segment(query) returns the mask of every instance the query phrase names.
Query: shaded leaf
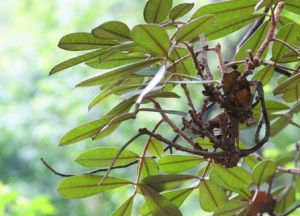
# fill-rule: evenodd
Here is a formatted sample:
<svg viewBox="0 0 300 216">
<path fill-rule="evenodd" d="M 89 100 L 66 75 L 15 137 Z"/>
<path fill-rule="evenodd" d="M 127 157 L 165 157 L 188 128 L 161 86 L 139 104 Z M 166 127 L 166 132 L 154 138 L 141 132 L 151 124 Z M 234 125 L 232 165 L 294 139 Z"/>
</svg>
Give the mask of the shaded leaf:
<svg viewBox="0 0 300 216">
<path fill-rule="evenodd" d="M 110 190 L 131 184 L 133 183 L 129 181 L 124 179 L 112 177 L 108 177 L 106 178 L 101 186 L 100 187 L 99 182 L 103 176 L 97 175 L 84 175 L 82 176 L 75 176 L 66 178 L 61 181 L 58 185 L 57 190 L 60 194 L 62 196 L 65 198 L 82 198 L 91 196 Z"/>
<path fill-rule="evenodd" d="M 145 202 L 148 208 L 153 216 L 180 216 L 182 215 L 178 208 L 168 200 L 166 199 L 161 195 L 152 189 L 148 187 L 145 185 L 140 184 L 139 187 L 141 191 L 144 196 Z"/>
<path fill-rule="evenodd" d="M 261 81 L 263 85 L 267 85 L 271 80 L 274 74 L 274 69 L 276 69 L 272 66 L 268 66 L 264 68 L 256 73 L 252 79 L 253 80 Z"/>
<path fill-rule="evenodd" d="M 189 55 L 189 51 L 184 48 L 176 48 L 172 53 L 172 54 L 170 57 L 170 58 L 174 63 L 174 64 L 169 67 L 168 70 L 174 73 L 184 74 L 186 75 L 195 76 L 196 74 L 196 70 L 194 66 L 193 61 L 191 57 L 187 58 L 179 63 L 175 63 L 177 61 L 188 55 Z"/>
<path fill-rule="evenodd" d="M 182 188 L 184 189 L 170 190 L 172 191 L 163 192 L 161 195 L 168 200 L 172 202 L 175 206 L 180 207 L 182 204 L 191 193 L 194 189 L 195 188 Z M 152 215 L 146 204 L 147 203 L 143 203 L 140 208 L 140 211 L 143 216 L 150 216 Z"/>
<path fill-rule="evenodd" d="M 120 41 L 127 41 L 131 40 L 130 37 L 130 30 L 126 24 L 122 22 L 118 21 L 110 21 L 105 23 L 104 23 L 92 30 L 92 34 L 99 38 L 104 39 L 108 39 Z"/>
<path fill-rule="evenodd" d="M 169 37 L 166 31 L 161 27 L 157 25 L 149 24 L 145 24 L 143 25 L 138 25 L 134 27 L 131 33 L 131 37 L 134 41 L 137 44 L 146 49 L 152 53 L 158 56 L 167 56 L 168 51 L 170 47 L 169 42 Z"/>
<path fill-rule="evenodd" d="M 114 81 L 118 79 L 124 79 L 126 78 L 134 72 L 140 69 L 150 65 L 157 62 L 161 60 L 162 59 L 156 58 L 152 58 L 154 59 L 150 59 L 131 64 L 129 64 L 115 68 L 100 74 L 87 79 L 76 85 L 80 87 L 85 87 L 104 84 L 108 82 Z"/>
<path fill-rule="evenodd" d="M 77 163 L 83 166 L 88 167 L 98 168 L 102 167 L 105 168 L 110 166 L 113 160 L 117 154 L 119 152 L 120 148 L 114 147 L 97 147 L 84 152 L 79 155 L 75 160 Z M 139 157 L 136 153 L 129 150 L 123 150 L 122 152 L 116 161 L 114 165 L 115 166 L 125 165 L 138 159 Z"/>
<path fill-rule="evenodd" d="M 167 17 L 172 7 L 172 0 L 148 0 L 144 9 L 144 18 L 147 23 L 160 23 L 164 21 Z"/>
<path fill-rule="evenodd" d="M 146 185 L 159 192 L 168 189 L 172 188 L 181 184 L 188 180 L 197 179 L 197 177 L 195 176 L 179 174 L 172 174 L 168 175 L 159 175 L 149 176 L 145 178 L 143 178 L 141 182 Z"/>
<path fill-rule="evenodd" d="M 252 174 L 252 179 L 255 184 L 259 185 L 266 181 L 273 176 L 276 172 L 276 167 L 277 169 L 276 163 L 270 160 L 266 160 L 262 161 L 256 165 Z"/>
<path fill-rule="evenodd" d="M 162 143 L 158 140 L 152 137 L 150 140 L 150 142 L 147 149 L 149 153 L 150 152 L 153 155 L 160 158 L 163 156 L 164 152 L 164 148 Z"/>
<path fill-rule="evenodd" d="M 286 189 L 280 193 L 280 194 L 277 198 L 277 204 L 275 208 L 275 212 L 280 213 L 281 213 L 285 212 L 288 208 L 292 206 L 296 200 L 296 195 L 295 188 L 292 186 L 288 186 L 290 187 L 286 187 Z"/>
<path fill-rule="evenodd" d="M 253 169 L 260 161 L 253 155 L 247 155 L 249 156 L 245 157 L 245 160 L 244 160 L 247 165 L 251 168 Z"/>
<path fill-rule="evenodd" d="M 185 25 L 180 29 L 176 35 L 176 39 L 178 42 L 183 41 L 190 41 L 198 37 L 201 33 L 205 33 L 210 30 L 207 29 L 211 28 L 212 22 L 214 20 L 214 16 L 208 15 L 207 15 L 195 19 Z"/>
<path fill-rule="evenodd" d="M 214 212 L 213 216 L 229 216 L 236 215 L 242 211 L 250 205 L 250 203 L 248 202 L 236 200 L 230 200 L 230 201 L 226 203 L 223 207 L 218 210 Z"/>
<path fill-rule="evenodd" d="M 300 36 L 300 25 L 296 23 L 292 23 L 285 26 L 280 29 L 276 36 L 276 38 L 280 39 L 286 42 L 287 43 L 292 44 L 296 42 L 298 37 Z M 290 58 L 289 58 L 285 56 L 290 50 L 289 48 L 282 44 L 278 42 L 274 41 L 272 49 L 272 59 L 274 62 L 285 63 L 297 61 L 298 59 L 294 57 Z"/>
<path fill-rule="evenodd" d="M 122 205 L 111 214 L 111 216 L 131 216 L 132 209 L 133 203 L 133 201 L 134 197 L 130 197 L 129 199 L 125 201 Z"/>
<path fill-rule="evenodd" d="M 266 22 L 262 24 L 253 34 L 240 48 L 234 58 L 235 61 L 247 59 L 245 58 L 248 57 L 247 52 L 249 49 L 255 54 L 257 52 L 261 45 L 264 41 L 269 29 L 270 25 L 270 23 L 268 22 Z M 268 49 L 266 49 L 263 56 L 266 56 Z M 264 57 L 261 58 L 264 59 Z"/>
<path fill-rule="evenodd" d="M 264 7 L 270 8 L 271 5 L 275 5 L 280 1 L 278 0 L 260 0 L 255 7 L 256 11 Z"/>
<path fill-rule="evenodd" d="M 218 186 L 207 180 L 202 180 L 200 184 L 199 191 L 199 199 L 201 208 L 205 211 L 211 212 L 220 209 L 227 201 L 228 203 L 228 199 L 224 191 L 219 188 Z"/>
<path fill-rule="evenodd" d="M 98 38 L 93 35 L 89 33 L 70 33 L 72 34 L 65 35 L 59 42 L 58 46 L 63 49 L 68 50 L 74 51 L 85 50 L 95 49 L 102 48 L 107 48 L 116 45 L 117 43 L 111 40 Z"/>
<path fill-rule="evenodd" d="M 191 11 L 194 6 L 194 3 L 183 3 L 181 4 L 180 4 L 174 7 L 171 11 L 169 15 L 169 17 L 171 20 L 175 20 L 185 15 L 189 12 Z"/>
<path fill-rule="evenodd" d="M 200 163 L 204 161 L 204 159 L 200 157 L 196 156 L 175 155 L 174 155 L 166 155 L 158 161 L 159 166 L 161 171 L 172 174 L 177 173 L 181 173 L 195 167 L 196 166 Z"/>
<path fill-rule="evenodd" d="M 285 98 L 288 102 L 291 102 L 295 100 L 293 99 L 298 100 L 300 97 L 300 75 L 299 73 L 294 75 L 278 85 L 273 91 L 274 95 L 283 94 L 284 94 Z"/>
<path fill-rule="evenodd" d="M 159 170 L 158 166 L 156 162 L 153 158 L 149 157 L 145 157 L 147 158 L 144 158 L 144 160 L 140 160 L 142 164 L 141 167 L 142 165 L 141 172 L 141 178 L 143 178 L 149 176 L 153 176 L 159 174 Z"/>
</svg>

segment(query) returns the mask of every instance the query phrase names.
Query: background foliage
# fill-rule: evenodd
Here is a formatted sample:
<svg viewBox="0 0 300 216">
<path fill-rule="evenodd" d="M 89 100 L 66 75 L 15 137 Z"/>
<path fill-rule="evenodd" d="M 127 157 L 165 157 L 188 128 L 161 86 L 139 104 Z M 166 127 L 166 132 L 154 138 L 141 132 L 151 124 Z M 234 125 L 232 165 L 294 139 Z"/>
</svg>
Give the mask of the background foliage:
<svg viewBox="0 0 300 216">
<path fill-rule="evenodd" d="M 111 104 L 104 104 L 88 114 L 85 104 L 90 101 L 95 93 L 94 89 L 74 90 L 73 85 L 91 72 L 82 66 L 61 74 L 59 78 L 54 79 L 47 76 L 50 67 L 61 60 L 71 56 L 54 48 L 57 44 L 58 39 L 71 32 L 82 31 L 88 31 L 106 20 L 121 20 L 132 25 L 142 21 L 142 13 L 137 13 L 144 5 L 145 1 L 132 0 L 129 5 L 126 1 L 117 0 L 105 1 L 100 0 L 48 1 L 27 0 L 21 1 L 15 0 L 13 1 L 2 1 L 0 25 L 1 54 L 0 63 L 0 114 L 0 179 L 6 186 L 0 188 L 0 196 L 13 197 L 7 201 L 0 199 L 0 215 L 4 205 L 6 215 L 107 215 L 120 204 L 122 197 L 128 196 L 127 191 L 123 189 L 119 194 L 108 193 L 95 197 L 82 200 L 63 200 L 54 190 L 55 184 L 59 179 L 51 174 L 39 161 L 40 156 L 45 157 L 49 162 L 60 170 L 69 170 L 73 172 L 85 171 L 74 164 L 68 162 L 70 158 L 74 158 L 82 150 L 90 146 L 89 142 L 63 149 L 54 148 L 61 136 L 75 125 L 86 122 L 98 116 L 98 111 L 104 113 Z M 279 158 L 282 151 L 293 151 L 291 144 L 300 139 L 298 130 L 293 127 L 287 127 L 280 135 L 275 137 L 276 145 L 269 143 L 263 154 L 271 158 Z M 125 124 L 117 131 L 113 139 L 109 138 L 104 140 L 111 146 L 123 144 L 134 132 Z M 226 38 L 226 51 L 228 57 L 233 55 L 236 41 L 240 39 L 242 31 Z M 183 213 L 195 214 L 199 211 L 197 198 L 193 195 L 183 207 Z M 152 121 L 150 117 L 145 116 L 145 124 Z M 20 213 L 18 209 L 28 209 L 28 213 Z M 273 89 L 268 85 L 265 90 L 270 93 Z M 299 17 L 295 16 L 293 20 L 300 22 Z M 121 175 L 125 176 L 125 171 L 120 171 Z M 173 1 L 177 4 L 182 1 Z M 114 103 L 114 98 L 109 102 Z M 73 73 L 70 77 L 68 73 Z"/>
</svg>

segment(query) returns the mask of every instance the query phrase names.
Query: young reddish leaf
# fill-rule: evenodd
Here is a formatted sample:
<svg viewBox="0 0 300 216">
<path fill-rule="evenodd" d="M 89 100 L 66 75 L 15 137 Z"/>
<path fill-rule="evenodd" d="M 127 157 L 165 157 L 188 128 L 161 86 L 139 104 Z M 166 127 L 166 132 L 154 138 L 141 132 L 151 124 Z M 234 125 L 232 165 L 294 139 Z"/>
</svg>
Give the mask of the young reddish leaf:
<svg viewBox="0 0 300 216">
<path fill-rule="evenodd" d="M 82 198 L 91 196 L 110 190 L 124 186 L 132 184 L 133 183 L 129 181 L 124 179 L 112 177 L 106 177 L 102 185 L 99 185 L 99 182 L 103 176 L 97 175 L 84 175 L 82 176 L 75 176 L 66 178 L 61 181 L 58 185 L 57 190 L 60 194 L 62 197 L 71 199 L 78 198 Z"/>
<path fill-rule="evenodd" d="M 110 215 L 112 216 L 131 216 L 132 208 L 133 204 L 134 196 L 131 197 L 127 200 L 117 209 Z"/>
<path fill-rule="evenodd" d="M 228 199 L 225 192 L 216 185 L 211 182 L 207 180 L 202 180 L 200 184 L 199 191 L 200 194 L 199 195 L 200 204 L 201 208 L 205 211 L 211 212 L 215 211 L 219 209 L 227 202 L 228 202 Z"/>
<path fill-rule="evenodd" d="M 108 167 L 111 165 L 112 161 L 113 160 L 120 149 L 121 148 L 113 147 L 97 147 L 84 152 L 79 155 L 75 160 L 77 163 L 83 166 L 88 167 L 96 168 L 105 167 L 103 168 Z M 138 159 L 139 157 L 136 153 L 129 150 L 123 150 L 122 152 L 116 161 L 114 165 L 117 166 L 124 165 L 134 161 Z"/>
<path fill-rule="evenodd" d="M 277 167 L 275 162 L 269 160 L 266 160 L 262 161 L 255 166 L 252 175 L 252 179 L 255 184 L 259 185 L 266 181 L 270 178 L 276 173 L 276 169 Z"/>
<path fill-rule="evenodd" d="M 92 34 L 99 38 L 103 39 L 107 39 L 121 41 L 127 41 L 131 40 L 129 34 L 130 36 L 130 30 L 127 25 L 119 21 L 110 21 L 105 23 L 104 23 L 92 30 Z"/>
<path fill-rule="evenodd" d="M 144 9 L 144 18 L 147 23 L 160 23 L 164 21 L 167 17 L 172 7 L 172 0 L 148 0 Z"/>
<path fill-rule="evenodd" d="M 131 33 L 131 37 L 134 41 L 134 42 L 152 53 L 157 56 L 167 56 L 168 51 L 170 47 L 169 38 L 168 34 L 167 33 L 163 28 L 158 25 L 149 24 L 146 24 L 142 25 L 138 25 L 134 27 Z"/>
<path fill-rule="evenodd" d="M 153 216 L 182 216 L 181 212 L 179 210 L 172 202 L 168 200 L 158 193 L 146 185 L 140 184 L 139 187 L 140 190 L 143 195 L 147 206 Z"/>
<path fill-rule="evenodd" d="M 146 178 L 144 177 L 158 175 L 159 173 L 159 168 L 156 162 L 153 158 L 149 157 L 145 157 L 147 158 L 144 158 L 144 160 L 140 160 L 141 166 L 142 166 L 141 171 L 141 179 Z"/>
<path fill-rule="evenodd" d="M 169 17 L 171 20 L 175 20 L 185 15 L 189 12 L 191 11 L 194 6 L 194 3 L 183 3 L 181 4 L 180 4 L 174 7 L 171 11 L 169 15 Z"/>
<path fill-rule="evenodd" d="M 204 161 L 204 159 L 200 157 L 196 156 L 176 155 L 166 155 L 158 161 L 159 166 L 161 171 L 172 174 L 179 173 L 181 173 L 190 169 L 196 166 L 202 162 Z"/>
</svg>

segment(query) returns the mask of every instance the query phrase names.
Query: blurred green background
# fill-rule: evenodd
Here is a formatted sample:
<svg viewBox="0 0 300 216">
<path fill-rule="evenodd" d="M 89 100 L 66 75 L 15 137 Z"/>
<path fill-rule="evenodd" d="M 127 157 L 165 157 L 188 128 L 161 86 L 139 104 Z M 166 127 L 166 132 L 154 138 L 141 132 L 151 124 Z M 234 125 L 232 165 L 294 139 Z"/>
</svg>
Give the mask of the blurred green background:
<svg viewBox="0 0 300 216">
<path fill-rule="evenodd" d="M 101 113 L 108 109 L 115 101 L 113 97 L 110 103 L 103 104 L 92 111 L 88 112 L 87 105 L 95 94 L 96 89 L 75 89 L 74 85 L 84 77 L 96 71 L 87 68 L 83 65 L 73 68 L 52 77 L 48 77 L 48 73 L 52 66 L 74 55 L 57 48 L 57 44 L 60 38 L 68 33 L 88 31 L 106 21 L 111 20 L 120 20 L 132 26 L 142 21 L 142 9 L 146 1 L 136 0 L 125 1 L 121 0 L 8 0 L 0 0 L 0 15 L 0 149 L 0 215 L 18 216 L 55 215 L 79 216 L 84 215 L 108 215 L 130 194 L 127 187 L 116 193 L 110 192 L 96 197 L 79 200 L 66 200 L 60 197 L 55 191 L 56 185 L 60 178 L 54 175 L 45 168 L 40 161 L 40 157 L 44 157 L 48 162 L 60 171 L 75 173 L 85 171 L 71 161 L 81 150 L 93 147 L 98 144 L 87 142 L 59 149 L 58 143 L 61 136 L 72 128 L 97 117 Z M 134 132 L 131 128 L 139 128 L 135 123 L 133 127 L 123 126 L 112 137 L 104 140 L 105 145 L 119 145 L 125 142 Z M 189 198 L 183 208 L 186 215 L 193 215 L 200 214 L 196 194 Z M 278 141 L 283 140 L 282 149 L 299 138 L 295 128 L 287 129 Z M 230 35 L 226 41 L 226 50 L 227 56 L 232 56 L 235 44 L 241 36 L 240 32 Z M 271 145 L 270 155 L 276 157 L 281 150 Z M 134 170 L 129 171 L 118 171 L 124 177 L 132 175 Z M 138 215 L 138 205 L 142 201 L 138 200 L 133 215 Z M 151 118 L 146 116 L 144 123 L 151 123 Z M 196 1 L 204 4 L 209 1 Z M 177 0 L 174 4 L 184 2 Z"/>
</svg>

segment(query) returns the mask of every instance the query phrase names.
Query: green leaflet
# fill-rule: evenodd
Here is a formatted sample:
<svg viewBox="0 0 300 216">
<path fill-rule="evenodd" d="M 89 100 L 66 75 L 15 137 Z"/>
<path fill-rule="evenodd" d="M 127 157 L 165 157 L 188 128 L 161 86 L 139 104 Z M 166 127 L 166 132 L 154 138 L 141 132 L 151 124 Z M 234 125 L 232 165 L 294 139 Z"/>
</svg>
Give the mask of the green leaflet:
<svg viewBox="0 0 300 216">
<path fill-rule="evenodd" d="M 297 0 L 285 0 L 284 9 L 285 9 L 291 12 L 298 14 L 300 14 L 299 7 L 300 9 L 300 2 Z"/>
<path fill-rule="evenodd" d="M 196 178 L 198 177 L 190 175 L 174 174 L 171 174 L 167 175 L 157 175 L 149 176 L 145 178 L 143 178 L 141 182 L 146 185 L 159 192 L 168 189 L 170 189 L 183 183 L 186 181 L 194 179 L 198 179 Z"/>
<path fill-rule="evenodd" d="M 277 86 L 273 91 L 274 95 L 283 94 L 287 95 L 288 97 L 290 94 L 292 100 L 288 100 L 286 101 L 290 102 L 294 101 L 300 98 L 300 94 L 298 94 L 300 90 L 300 75 L 299 73 L 289 78 Z"/>
<path fill-rule="evenodd" d="M 146 205 L 153 216 L 180 216 L 182 215 L 178 208 L 171 202 L 155 191 L 147 186 L 140 183 L 139 188 L 144 197 Z"/>
<path fill-rule="evenodd" d="M 181 189 L 178 189 L 165 192 L 161 193 L 162 196 L 173 203 L 175 206 L 180 207 L 182 204 L 191 193 L 194 189 L 195 188 L 185 188 Z M 143 216 L 152 216 L 152 215 L 146 204 L 147 203 L 143 203 L 140 208 L 140 211 Z"/>
<path fill-rule="evenodd" d="M 276 69 L 272 66 L 268 66 L 259 71 L 255 73 L 254 78 L 253 76 L 252 80 L 261 81 L 263 85 L 267 85 L 271 80 L 274 74 L 274 69 Z"/>
<path fill-rule="evenodd" d="M 249 49 L 255 54 L 258 50 L 261 45 L 265 39 L 266 34 L 267 35 L 270 26 L 270 22 L 266 22 L 258 28 L 255 32 L 240 48 L 234 58 L 235 61 L 247 59 L 245 58 L 249 55 L 247 55 L 247 50 L 249 50 Z M 266 56 L 267 52 L 267 48 L 264 53 L 264 56 Z"/>
<path fill-rule="evenodd" d="M 67 133 L 61 138 L 60 143 L 59 145 L 62 146 L 72 144 L 93 136 L 99 133 L 100 129 L 102 128 L 110 122 L 113 117 L 114 116 L 110 115 L 98 120 L 93 121 L 82 125 L 73 129 Z"/>
<path fill-rule="evenodd" d="M 250 14 L 254 12 L 254 8 L 257 3 L 257 0 L 240 0 L 238 1 L 223 1 L 209 4 L 201 7 L 193 14 L 192 18 L 197 18 L 197 17 L 209 14 L 215 14 L 216 16 L 224 18 L 232 16 L 236 16 L 236 14 L 240 16 Z"/>
<path fill-rule="evenodd" d="M 230 216 L 237 215 L 251 204 L 245 201 L 234 200 L 230 200 L 230 201 L 223 206 L 223 207 L 218 210 L 214 212 L 213 216 Z"/>
<path fill-rule="evenodd" d="M 190 169 L 193 168 L 199 164 L 204 161 L 203 158 L 196 156 L 175 155 L 166 155 L 158 161 L 159 166 L 161 171 L 172 174 L 179 173 L 181 173 Z"/>
<path fill-rule="evenodd" d="M 292 186 L 287 186 L 284 191 L 281 192 L 277 198 L 277 204 L 275 208 L 275 212 L 278 213 L 282 213 L 284 212 L 295 203 L 296 199 L 296 192 L 294 187 Z"/>
<path fill-rule="evenodd" d="M 193 9 L 194 5 L 194 3 L 184 3 L 180 4 L 174 7 L 171 11 L 169 15 L 169 17 L 171 20 L 175 20 L 185 15 Z"/>
<path fill-rule="evenodd" d="M 253 182 L 257 185 L 259 185 L 271 178 L 276 172 L 276 167 L 277 169 L 276 163 L 270 160 L 266 160 L 262 161 L 255 166 L 252 174 L 252 178 Z"/>
<path fill-rule="evenodd" d="M 146 24 L 142 25 L 138 25 L 134 27 L 131 33 L 131 37 L 134 41 L 137 44 L 154 54 L 154 55 L 162 57 L 163 56 L 167 56 L 168 50 L 169 52 L 170 46 L 169 37 L 166 31 L 161 27 L 157 25 L 149 24 Z"/>
<path fill-rule="evenodd" d="M 218 187 L 218 186 L 207 180 L 202 180 L 200 184 L 199 191 L 199 199 L 201 208 L 205 211 L 211 212 L 220 209 L 227 201 L 228 203 L 228 199 L 224 191 Z"/>
<path fill-rule="evenodd" d="M 131 216 L 132 208 L 133 204 L 134 196 L 131 197 L 127 200 L 117 209 L 110 215 L 112 216 Z"/>
<path fill-rule="evenodd" d="M 176 73 L 193 76 L 197 75 L 196 74 L 196 70 L 194 66 L 193 61 L 191 57 L 187 58 L 179 63 L 175 64 L 175 62 L 189 55 L 189 51 L 187 49 L 183 48 L 176 48 L 172 53 L 172 54 L 170 57 L 170 58 L 174 64 L 169 67 L 169 71 Z M 175 76 L 173 80 L 177 80 Z"/>
<path fill-rule="evenodd" d="M 96 168 L 101 168 L 99 167 L 105 168 L 109 167 L 111 165 L 112 161 L 120 150 L 120 148 L 116 147 L 97 147 L 84 152 L 79 155 L 75 160 L 77 163 L 83 166 L 87 167 Z M 125 165 L 138 159 L 139 157 L 136 153 L 129 150 L 123 150 L 119 157 L 117 159 L 114 165 L 115 166 Z"/>
<path fill-rule="evenodd" d="M 87 65 L 94 68 L 99 69 L 109 69 L 113 68 L 127 64 L 143 60 L 147 58 L 144 54 L 145 53 L 129 53 L 121 52 L 117 52 L 115 53 L 114 53 L 105 58 L 101 58 L 93 59 L 90 61 L 86 62 Z"/>
<path fill-rule="evenodd" d="M 276 38 L 280 39 L 284 41 L 289 44 L 293 44 L 296 43 L 297 39 L 300 35 L 300 25 L 294 22 L 294 23 L 286 25 L 280 29 L 276 36 Z M 298 59 L 293 56 L 292 57 L 286 56 L 291 50 L 287 47 L 284 45 L 276 41 L 274 41 L 272 49 L 272 60 L 275 62 L 283 63 L 294 62 L 298 60 Z"/>
<path fill-rule="evenodd" d="M 92 34 L 99 38 L 104 39 L 109 39 L 119 41 L 127 41 L 131 40 L 130 37 L 130 30 L 127 25 L 119 21 L 110 21 L 105 23 L 92 30 Z"/>
<path fill-rule="evenodd" d="M 99 56 L 104 53 L 105 53 L 106 50 L 100 49 L 89 53 L 88 53 L 72 58 L 61 63 L 52 68 L 49 75 L 52 75 L 58 72 L 66 69 L 73 66 L 77 65 L 81 63 L 89 60 Z"/>
<path fill-rule="evenodd" d="M 176 35 L 176 39 L 178 42 L 183 41 L 190 41 L 198 37 L 201 33 L 205 33 L 209 31 L 209 28 L 211 28 L 212 22 L 214 20 L 214 16 L 210 15 L 205 15 L 207 16 L 204 16 L 197 18 L 186 24 L 180 29 Z"/>
<path fill-rule="evenodd" d="M 164 152 L 164 148 L 163 143 L 162 143 L 158 140 L 154 138 L 152 138 L 151 137 L 150 142 L 148 146 L 147 151 L 153 155 L 160 158 L 163 156 Z"/>
<path fill-rule="evenodd" d="M 66 178 L 61 181 L 58 185 L 57 190 L 62 197 L 67 198 L 82 198 L 91 196 L 110 190 L 124 186 L 132 184 L 133 183 L 129 181 L 124 179 L 112 177 L 108 177 L 106 178 L 101 186 L 100 187 L 99 182 L 103 176 L 97 175 L 85 175 L 81 176 L 75 176 Z"/>
<path fill-rule="evenodd" d="M 131 64 L 129 64 L 112 69 L 100 74 L 84 80 L 78 84 L 76 85 L 79 87 L 86 87 L 91 86 L 100 85 L 104 84 L 108 82 L 115 81 L 118 79 L 125 79 L 134 72 L 140 69 L 148 66 L 161 60 L 160 58 L 152 58 L 154 59 L 150 59 Z"/>
<path fill-rule="evenodd" d="M 240 189 L 247 188 L 250 186 L 251 182 L 251 177 L 249 173 L 241 167 L 227 168 L 226 169 L 221 167 L 217 165 L 213 165 L 213 168 L 212 173 L 215 173 L 220 178 L 214 178 L 214 182 L 220 185 L 221 186 L 227 185 L 231 187 L 231 188 Z"/>
<path fill-rule="evenodd" d="M 144 9 L 144 18 L 147 23 L 160 23 L 164 21 L 167 17 L 172 7 L 172 0 L 148 0 Z"/>
<path fill-rule="evenodd" d="M 144 158 L 144 160 L 140 160 L 140 163 L 143 163 L 139 166 L 143 166 L 141 168 L 141 179 L 146 177 L 149 176 L 158 175 L 159 173 L 159 168 L 156 162 L 153 158 L 149 157 L 145 157 L 147 158 Z"/>
<path fill-rule="evenodd" d="M 75 51 L 86 50 L 102 48 L 108 48 L 117 44 L 117 43 L 111 40 L 107 39 L 100 39 L 89 33 L 70 33 L 72 34 L 65 35 L 59 42 L 58 46 L 63 49 L 68 50 Z"/>
</svg>

